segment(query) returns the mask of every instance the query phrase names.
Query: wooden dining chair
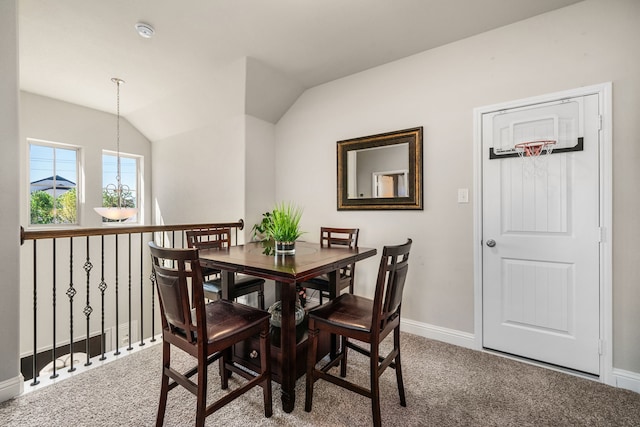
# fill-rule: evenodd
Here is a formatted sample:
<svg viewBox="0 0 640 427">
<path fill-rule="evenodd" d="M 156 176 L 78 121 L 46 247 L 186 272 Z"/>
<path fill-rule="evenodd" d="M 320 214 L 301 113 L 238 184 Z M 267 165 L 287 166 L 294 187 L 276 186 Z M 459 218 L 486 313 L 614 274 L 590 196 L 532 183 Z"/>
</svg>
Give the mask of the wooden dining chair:
<svg viewBox="0 0 640 427">
<path fill-rule="evenodd" d="M 320 234 L 320 243 L 321 247 L 338 247 L 357 248 L 358 244 L 359 228 L 343 228 L 321 227 Z M 348 287 L 350 293 L 354 293 L 355 266 L 355 262 L 341 269 L 339 273 L 338 282 L 338 293 L 342 290 Z M 323 296 L 329 297 L 329 279 L 325 274 L 311 279 L 300 286 L 310 289 L 315 289 L 319 291 L 319 296 L 320 304 L 323 304 Z"/>
<path fill-rule="evenodd" d="M 228 248 L 231 244 L 231 230 L 228 228 L 217 228 L 215 229 L 193 230 L 186 231 L 187 245 L 190 248 L 207 249 L 221 249 Z M 265 280 L 260 278 L 239 274 L 235 274 L 234 286 L 231 292 L 231 298 L 234 299 L 257 292 L 258 298 L 258 308 L 265 309 L 264 296 L 264 286 Z M 208 278 L 203 284 L 205 297 L 209 299 L 222 299 L 222 282 L 219 270 L 213 269 L 206 267 L 202 267 L 203 276 Z"/>
<path fill-rule="evenodd" d="M 205 418 L 255 386 L 263 387 L 264 411 L 266 417 L 272 416 L 272 391 L 271 386 L 269 312 L 223 299 L 206 303 L 202 288 L 202 276 L 197 249 L 174 249 L 162 248 L 149 241 L 155 281 L 159 297 L 162 324 L 163 346 L 161 392 L 156 421 L 158 427 L 163 425 L 169 390 L 179 385 L 196 395 L 196 426 L 204 426 Z M 237 368 L 231 361 L 231 349 L 233 345 L 256 335 L 260 336 L 260 371 L 256 373 Z M 222 389 L 227 389 L 229 376 L 233 371 L 249 381 L 226 394 L 207 406 L 207 366 L 216 360 L 220 360 Z M 178 371 L 171 366 L 172 345 L 197 359 L 197 366 L 183 373 Z M 197 374 L 197 384 L 189 379 Z M 189 285 L 194 296 L 190 298 Z"/>
<path fill-rule="evenodd" d="M 395 369 L 401 407 L 406 405 L 406 401 L 402 376 L 400 350 L 400 320 L 402 296 L 408 269 L 409 252 L 413 241 L 409 238 L 405 244 L 384 247 L 378 273 L 374 300 L 347 293 L 339 296 L 335 299 L 309 312 L 309 329 L 305 405 L 305 411 L 310 412 L 312 408 L 313 388 L 316 380 L 322 379 L 372 399 L 373 426 L 381 426 L 379 378 L 388 366 Z M 362 386 L 345 380 L 347 372 L 347 349 L 352 349 L 370 358 L 370 385 L 368 389 Z M 322 332 L 341 336 L 341 347 L 338 353 L 320 368 L 316 368 L 316 357 L 319 336 Z M 393 349 L 385 356 L 381 356 L 379 345 L 393 330 Z M 328 370 L 340 364 L 340 377 L 330 374 Z M 348 340 L 350 339 L 369 344 L 369 348 L 364 348 Z"/>
</svg>

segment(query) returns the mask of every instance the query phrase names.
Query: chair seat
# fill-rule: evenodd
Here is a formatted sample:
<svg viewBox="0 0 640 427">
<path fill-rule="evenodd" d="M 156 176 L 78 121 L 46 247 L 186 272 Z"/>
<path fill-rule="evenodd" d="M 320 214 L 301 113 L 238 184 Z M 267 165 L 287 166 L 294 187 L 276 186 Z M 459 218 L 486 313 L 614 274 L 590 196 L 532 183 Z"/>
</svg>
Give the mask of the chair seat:
<svg viewBox="0 0 640 427">
<path fill-rule="evenodd" d="M 209 342 L 220 341 L 238 334 L 239 331 L 249 329 L 263 322 L 265 318 L 269 318 L 270 314 L 268 312 L 251 307 L 225 300 L 218 300 L 205 305 L 207 328 L 207 337 Z"/>
<path fill-rule="evenodd" d="M 366 333 L 370 332 L 372 319 L 373 307 L 373 301 L 367 298 L 351 294 L 342 294 L 330 302 L 310 311 L 308 315 L 318 321 L 322 321 L 331 325 L 347 329 Z"/>
</svg>

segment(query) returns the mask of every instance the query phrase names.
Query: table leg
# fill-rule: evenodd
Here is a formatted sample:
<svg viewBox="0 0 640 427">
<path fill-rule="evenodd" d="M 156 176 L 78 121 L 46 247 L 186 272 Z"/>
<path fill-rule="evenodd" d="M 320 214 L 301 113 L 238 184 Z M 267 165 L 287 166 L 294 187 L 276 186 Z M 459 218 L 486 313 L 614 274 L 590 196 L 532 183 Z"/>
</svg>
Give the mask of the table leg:
<svg viewBox="0 0 640 427">
<path fill-rule="evenodd" d="M 222 299 L 231 300 L 231 290 L 234 285 L 234 280 L 235 276 L 233 272 L 223 270 L 220 272 L 222 281 Z"/>
<path fill-rule="evenodd" d="M 296 363 L 296 342 L 295 315 L 296 287 L 295 283 L 290 283 L 278 282 L 281 290 L 282 312 L 281 337 L 282 373 L 282 379 L 281 386 L 282 392 L 281 397 L 283 410 L 288 413 L 293 411 L 295 404 Z"/>
<path fill-rule="evenodd" d="M 338 294 L 339 290 L 338 289 L 338 283 L 339 271 L 335 270 L 328 273 L 327 274 L 329 282 L 329 299 L 332 300 L 336 298 Z"/>
</svg>

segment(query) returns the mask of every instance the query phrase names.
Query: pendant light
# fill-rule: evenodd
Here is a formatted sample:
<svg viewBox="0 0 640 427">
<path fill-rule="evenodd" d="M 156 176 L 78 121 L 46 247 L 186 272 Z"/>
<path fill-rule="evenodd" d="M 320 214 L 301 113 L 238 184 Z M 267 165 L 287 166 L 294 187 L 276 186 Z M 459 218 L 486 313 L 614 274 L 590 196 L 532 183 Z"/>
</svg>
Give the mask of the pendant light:
<svg viewBox="0 0 640 427">
<path fill-rule="evenodd" d="M 121 184 L 121 170 L 120 147 L 120 85 L 125 81 L 115 77 L 111 79 L 117 86 L 117 126 L 116 130 L 117 152 L 117 167 L 116 184 L 108 184 L 105 189 L 108 194 L 117 197 L 117 207 L 97 207 L 93 209 L 103 217 L 112 220 L 124 220 L 132 217 L 137 214 L 138 210 L 137 208 L 122 207 L 123 194 L 131 192 L 129 186 Z"/>
</svg>

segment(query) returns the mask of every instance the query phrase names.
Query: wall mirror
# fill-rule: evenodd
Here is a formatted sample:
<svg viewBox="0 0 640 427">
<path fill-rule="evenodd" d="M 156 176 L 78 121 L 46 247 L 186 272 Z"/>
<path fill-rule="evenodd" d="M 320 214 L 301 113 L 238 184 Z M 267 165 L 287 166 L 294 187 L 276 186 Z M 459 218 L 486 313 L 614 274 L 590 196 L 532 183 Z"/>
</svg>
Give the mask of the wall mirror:
<svg viewBox="0 0 640 427">
<path fill-rule="evenodd" d="M 337 142 L 337 210 L 423 210 L 422 177 L 423 162 L 422 157 L 422 127 L 356 138 Z"/>
</svg>

